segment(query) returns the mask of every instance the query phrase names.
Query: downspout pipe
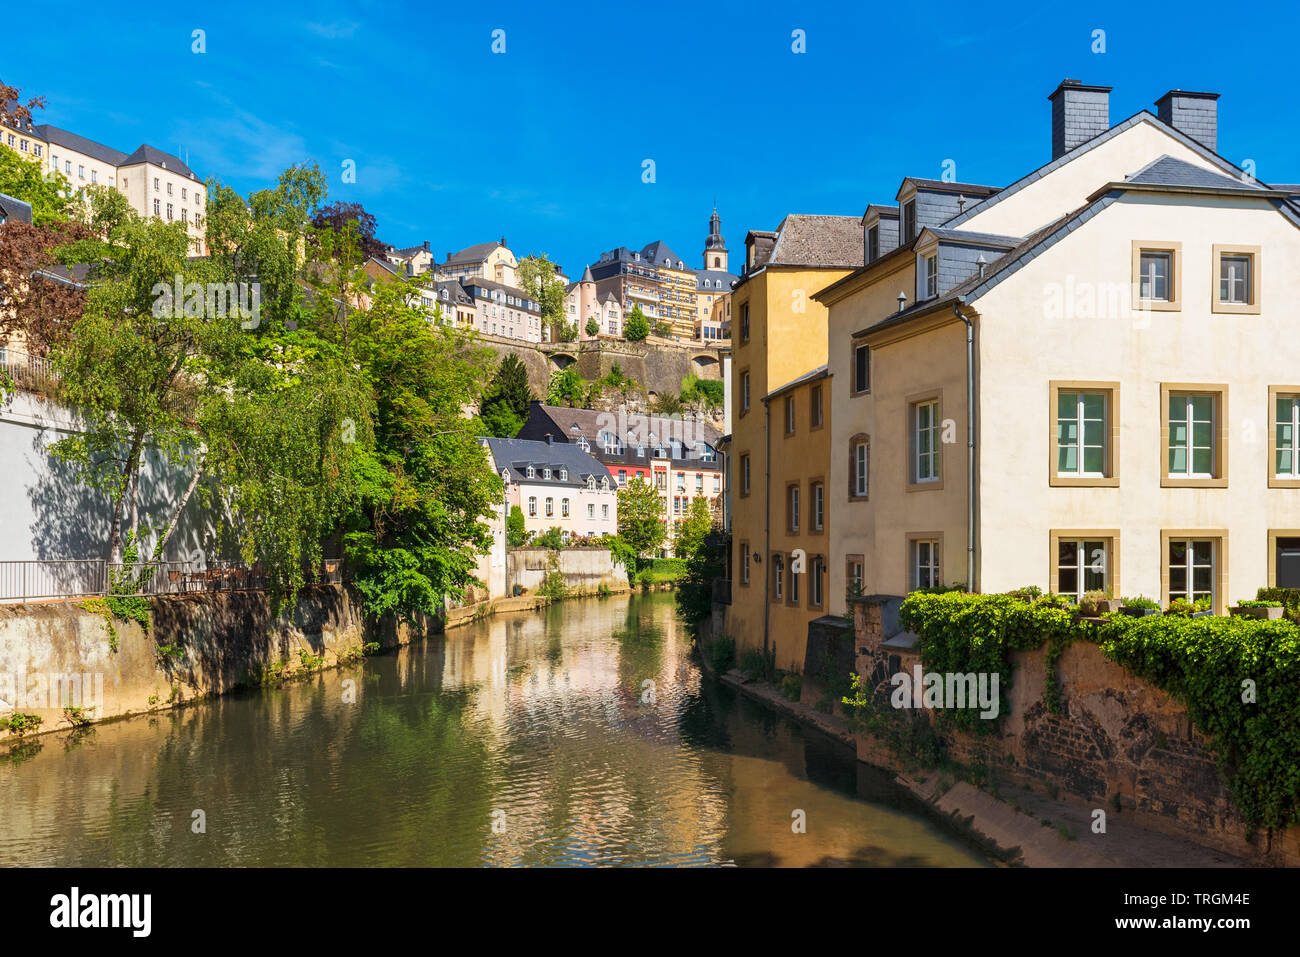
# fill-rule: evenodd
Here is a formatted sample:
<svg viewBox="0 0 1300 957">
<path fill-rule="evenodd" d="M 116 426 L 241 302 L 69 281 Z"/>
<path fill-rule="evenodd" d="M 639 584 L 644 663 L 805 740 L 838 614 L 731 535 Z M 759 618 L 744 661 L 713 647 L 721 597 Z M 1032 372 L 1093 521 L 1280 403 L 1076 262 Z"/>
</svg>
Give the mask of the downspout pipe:
<svg viewBox="0 0 1300 957">
<path fill-rule="evenodd" d="M 966 325 L 967 428 L 967 488 L 968 498 L 967 521 L 968 526 L 967 545 L 968 589 L 973 592 L 979 590 L 976 578 L 976 515 L 975 492 L 975 405 L 973 322 L 961 309 L 966 303 L 965 296 L 959 296 L 953 303 L 954 314 Z"/>
<path fill-rule="evenodd" d="M 763 564 L 764 570 L 764 604 L 763 645 L 764 661 L 768 656 L 771 600 L 770 590 L 773 571 L 766 565 L 771 561 L 770 538 L 770 404 L 765 398 L 765 461 L 764 546 Z"/>
</svg>

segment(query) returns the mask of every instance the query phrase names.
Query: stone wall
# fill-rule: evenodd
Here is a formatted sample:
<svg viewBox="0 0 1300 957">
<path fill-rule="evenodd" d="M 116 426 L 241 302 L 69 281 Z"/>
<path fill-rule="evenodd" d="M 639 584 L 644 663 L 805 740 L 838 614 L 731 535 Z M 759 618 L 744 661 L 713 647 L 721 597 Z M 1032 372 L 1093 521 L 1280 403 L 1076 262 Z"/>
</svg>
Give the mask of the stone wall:
<svg viewBox="0 0 1300 957">
<path fill-rule="evenodd" d="M 369 641 L 389 648 L 409 641 L 413 632 L 392 622 L 367 630 L 357 600 L 341 585 L 323 585 L 304 588 L 292 604 L 276 614 L 264 592 L 238 592 L 152 597 L 152 629 L 147 635 L 137 623 L 114 620 L 118 648 L 112 649 L 104 614 L 93 601 L 0 605 L 0 718 L 15 711 L 40 715 L 44 731 L 54 730 L 62 720 L 63 705 L 96 703 L 95 720 L 152 710 L 256 683 L 266 667 L 287 661 L 290 671 L 301 667 L 300 650 L 324 659 L 326 666 L 354 653 Z M 50 689 L 73 686 L 84 699 L 76 703 Z M 178 648 L 177 657 L 160 656 L 159 647 Z M 91 700 L 102 689 L 99 702 Z"/>
<path fill-rule="evenodd" d="M 1042 790 L 1059 789 L 1061 799 L 1114 814 L 1112 800 L 1119 794 L 1120 813 L 1135 818 L 1140 825 L 1235 854 L 1276 864 L 1300 865 L 1300 828 L 1251 835 L 1239 815 L 1204 736 L 1193 727 L 1183 704 L 1103 657 L 1097 645 L 1078 641 L 1067 648 L 1056 664 L 1060 687 L 1061 714 L 1053 715 L 1043 699 L 1047 676 L 1046 649 L 1012 653 L 1012 676 L 1001 676 L 1008 707 L 997 736 L 975 736 L 943 729 L 948 755 L 961 762 L 983 761 L 994 779 Z M 896 622 L 897 596 L 870 596 L 854 600 L 856 671 L 887 702 L 892 674 L 911 671 L 919 661 L 913 636 L 899 631 Z M 897 759 L 869 735 L 858 736 L 858 759 L 874 764 L 898 768 Z M 931 720 L 932 711 L 912 712 L 913 720 Z"/>
<path fill-rule="evenodd" d="M 615 363 L 644 389 L 655 394 L 680 392 L 682 379 L 692 373 L 703 379 L 722 380 L 721 352 L 716 346 L 656 340 L 637 343 L 618 340 L 592 340 L 563 343 L 527 343 L 488 335 L 480 336 L 482 343 L 502 355 L 512 354 L 518 357 L 528 371 L 530 388 L 537 397 L 544 397 L 553 371 L 575 363 L 582 377 L 589 380 L 598 379 L 609 373 Z"/>
<path fill-rule="evenodd" d="M 516 584 L 533 594 L 551 570 L 552 555 L 558 563 L 557 570 L 564 575 L 567 587 L 582 593 L 594 593 L 602 585 L 613 591 L 627 590 L 629 586 L 625 566 L 616 560 L 608 549 L 583 547 L 568 548 L 555 551 L 542 547 L 520 547 L 509 549 L 507 557 L 507 582 L 511 592 Z"/>
</svg>

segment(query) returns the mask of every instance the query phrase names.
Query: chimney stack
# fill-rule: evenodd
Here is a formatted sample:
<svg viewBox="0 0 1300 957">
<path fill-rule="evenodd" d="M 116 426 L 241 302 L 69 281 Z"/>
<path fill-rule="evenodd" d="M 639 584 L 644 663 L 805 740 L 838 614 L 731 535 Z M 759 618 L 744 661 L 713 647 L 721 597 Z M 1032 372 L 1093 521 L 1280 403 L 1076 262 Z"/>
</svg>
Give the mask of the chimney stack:
<svg viewBox="0 0 1300 957">
<path fill-rule="evenodd" d="M 1111 87 L 1085 85 L 1074 79 L 1065 79 L 1049 97 L 1052 104 L 1052 160 L 1056 159 L 1095 136 L 1109 129 L 1109 94 Z"/>
<path fill-rule="evenodd" d="M 1156 101 L 1157 115 L 1160 120 L 1196 140 L 1217 154 L 1217 93 L 1183 91 L 1175 89 L 1168 92 Z"/>
<path fill-rule="evenodd" d="M 553 445 L 553 437 L 551 433 L 546 433 L 545 438 L 548 445 Z"/>
</svg>

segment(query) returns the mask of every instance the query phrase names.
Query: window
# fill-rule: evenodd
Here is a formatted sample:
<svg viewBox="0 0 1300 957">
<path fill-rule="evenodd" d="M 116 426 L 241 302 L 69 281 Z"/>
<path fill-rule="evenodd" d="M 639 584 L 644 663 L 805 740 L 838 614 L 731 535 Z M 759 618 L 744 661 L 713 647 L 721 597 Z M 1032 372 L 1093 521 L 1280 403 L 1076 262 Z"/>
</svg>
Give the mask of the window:
<svg viewBox="0 0 1300 957">
<path fill-rule="evenodd" d="M 721 490 L 721 476 L 716 473 L 713 477 L 713 492 L 718 494 Z"/>
<path fill-rule="evenodd" d="M 618 472 L 618 482 L 619 486 L 625 486 L 627 479 L 627 471 L 621 468 Z"/>
<path fill-rule="evenodd" d="M 938 538 L 912 538 L 909 543 L 910 557 L 910 590 L 934 587 L 940 585 L 940 553 L 941 543 Z"/>
<path fill-rule="evenodd" d="M 566 518 L 569 517 L 570 511 L 570 499 L 566 497 L 562 499 L 561 506 L 561 515 Z"/>
<path fill-rule="evenodd" d="M 594 503 L 588 503 L 587 508 L 587 517 L 590 519 L 594 519 L 595 512 L 595 508 Z"/>
<path fill-rule="evenodd" d="M 1067 533 L 1054 533 L 1052 537 L 1054 542 L 1055 583 L 1050 590 L 1071 598 L 1076 602 L 1088 591 L 1113 589 L 1112 577 L 1109 573 L 1110 543 L 1114 538 L 1086 537 L 1076 538 Z"/>
<path fill-rule="evenodd" d="M 924 265 L 925 294 L 926 298 L 935 298 L 938 294 L 938 257 L 936 253 L 925 258 Z"/>
<path fill-rule="evenodd" d="M 902 206 L 902 219 L 903 235 L 901 241 L 903 245 L 909 243 L 917 237 L 917 220 L 916 199 L 911 199 Z"/>
<path fill-rule="evenodd" d="M 1119 433 L 1117 412 L 1120 386 L 1118 382 L 1051 381 L 1049 385 L 1050 410 L 1049 463 L 1049 484 L 1053 486 L 1118 486 L 1118 451 Z"/>
<path fill-rule="evenodd" d="M 1300 529 L 1269 530 L 1269 563 L 1267 583 L 1269 587 L 1288 588 L 1300 588 Z"/>
<path fill-rule="evenodd" d="M 750 377 L 748 371 L 741 373 L 741 409 L 742 413 L 748 411 L 750 407 Z"/>
<path fill-rule="evenodd" d="M 747 342 L 750 336 L 749 307 L 746 302 L 741 308 L 741 321 L 740 325 L 741 337 L 741 342 Z"/>
<path fill-rule="evenodd" d="M 527 467 L 526 474 L 527 478 L 535 478 L 535 468 L 530 465 Z"/>
<path fill-rule="evenodd" d="M 90 178 L 92 183 L 98 183 L 97 176 L 97 170 L 93 169 L 92 168 Z"/>
<path fill-rule="evenodd" d="M 853 394 L 860 394 L 868 392 L 870 388 L 870 351 L 868 345 L 857 345 L 854 350 Z"/>
<path fill-rule="evenodd" d="M 1269 487 L 1300 487 L 1300 386 L 1270 387 L 1270 407 L 1271 417 L 1269 438 L 1270 478 Z"/>
<path fill-rule="evenodd" d="M 879 241 L 879 224 L 868 227 L 867 236 L 867 261 L 870 262 L 878 258 L 880 254 Z"/>
<path fill-rule="evenodd" d="M 159 178 L 155 177 L 153 183 L 153 187 L 155 192 L 159 191 L 160 187 L 160 182 Z"/>
<path fill-rule="evenodd" d="M 543 470 L 543 479 L 547 480 L 551 479 L 552 475 L 552 471 L 550 467 L 545 467 Z"/>
<path fill-rule="evenodd" d="M 823 387 L 819 385 L 813 387 L 810 391 L 810 425 L 811 429 L 817 429 L 821 427 L 823 423 Z"/>
<path fill-rule="evenodd" d="M 823 587 L 824 561 L 820 555 L 812 559 L 810 568 L 809 591 L 809 604 L 820 608 L 823 604 Z"/>
<path fill-rule="evenodd" d="M 740 542 L 740 581 L 742 585 L 749 585 L 750 581 L 750 549 L 748 543 Z"/>
<path fill-rule="evenodd" d="M 552 496 L 545 499 L 545 515 L 550 518 L 554 513 L 554 505 Z"/>
<path fill-rule="evenodd" d="M 602 504 L 602 519 L 609 519 L 609 504 Z"/>
<path fill-rule="evenodd" d="M 868 482 L 869 466 L 869 439 L 864 435 L 858 435 L 851 438 L 851 451 L 849 467 L 849 497 L 857 499 L 867 499 L 869 488 Z"/>
<path fill-rule="evenodd" d="M 800 487 L 796 485 L 790 485 L 787 492 L 787 529 L 791 532 L 798 532 L 800 519 Z"/>
<path fill-rule="evenodd" d="M 1162 405 L 1166 419 L 1162 426 L 1162 461 L 1166 464 L 1160 478 L 1163 486 L 1189 485 L 1207 487 L 1227 487 L 1227 450 L 1226 419 L 1227 387 L 1222 385 L 1210 386 L 1202 384 L 1165 384 L 1161 386 Z"/>
<path fill-rule="evenodd" d="M 1255 314 L 1260 313 L 1259 280 L 1259 268 L 1260 250 L 1258 246 L 1235 246 L 1213 245 L 1216 287 L 1211 310 L 1217 313 Z"/>
<path fill-rule="evenodd" d="M 812 513 L 812 530 L 817 531 L 822 531 L 824 527 L 824 505 L 825 501 L 824 484 L 820 482 L 810 484 L 810 490 Z"/>
<path fill-rule="evenodd" d="M 1104 475 L 1106 453 L 1105 430 L 1106 418 L 1105 397 L 1103 393 L 1061 391 L 1058 395 L 1057 422 L 1057 473 L 1065 475 L 1099 477 Z"/>
<path fill-rule="evenodd" d="M 790 561 L 788 589 L 788 604 L 797 605 L 800 599 L 799 592 L 799 574 L 794 565 L 793 556 Z"/>
<path fill-rule="evenodd" d="M 695 484 L 695 488 L 697 495 L 703 492 L 704 478 L 702 474 L 697 473 L 695 477 L 696 481 Z"/>
<path fill-rule="evenodd" d="M 153 199 L 153 214 L 156 216 L 160 215 L 160 201 L 157 199 Z"/>
<path fill-rule="evenodd" d="M 1180 310 L 1181 258 L 1181 243 L 1151 243 L 1134 241 L 1132 245 L 1133 285 L 1133 310 Z"/>
<path fill-rule="evenodd" d="M 863 574 L 864 566 L 863 555 L 846 555 L 845 563 L 846 579 L 846 600 L 863 594 L 864 584 Z"/>
<path fill-rule="evenodd" d="M 940 476 L 940 450 L 939 402 L 936 398 L 911 403 L 911 483 L 915 485 L 926 483 L 938 483 Z"/>
<path fill-rule="evenodd" d="M 168 221 L 172 221 L 174 218 L 174 208 L 172 203 L 166 203 L 166 217 Z"/>
<path fill-rule="evenodd" d="M 773 600 L 778 602 L 782 600 L 783 596 L 784 574 L 784 560 L 780 553 L 775 553 L 772 557 Z"/>
<path fill-rule="evenodd" d="M 530 517 L 535 517 L 537 513 L 537 500 L 536 496 L 530 496 L 528 500 L 528 513 Z"/>
<path fill-rule="evenodd" d="M 1191 603 L 1208 597 L 1212 607 L 1215 603 L 1215 541 L 1210 539 L 1196 539 L 1170 538 L 1167 544 L 1167 573 L 1168 579 L 1167 598 L 1170 603 L 1182 597 Z"/>
<path fill-rule="evenodd" d="M 740 459 L 741 495 L 747 496 L 750 492 L 750 456 L 747 454 L 743 454 Z"/>
<path fill-rule="evenodd" d="M 85 169 L 84 165 L 78 165 L 78 178 L 85 179 Z"/>
<path fill-rule="evenodd" d="M 166 192 L 169 196 L 173 194 L 173 184 L 169 181 L 166 185 Z"/>
<path fill-rule="evenodd" d="M 785 417 L 785 433 L 787 436 L 795 434 L 795 400 L 793 396 L 787 396 L 784 401 Z"/>
</svg>

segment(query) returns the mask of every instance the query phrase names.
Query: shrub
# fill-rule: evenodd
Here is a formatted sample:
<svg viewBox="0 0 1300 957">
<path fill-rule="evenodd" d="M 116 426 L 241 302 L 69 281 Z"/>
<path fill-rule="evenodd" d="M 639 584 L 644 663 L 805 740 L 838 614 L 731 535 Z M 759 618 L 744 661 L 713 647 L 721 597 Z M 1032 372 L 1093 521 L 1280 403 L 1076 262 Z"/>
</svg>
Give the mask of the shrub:
<svg viewBox="0 0 1300 957">
<path fill-rule="evenodd" d="M 1237 607 L 1246 608 L 1274 608 L 1285 607 L 1282 602 L 1278 601 L 1262 600 L 1242 600 L 1237 603 Z"/>
<path fill-rule="evenodd" d="M 38 729 L 44 720 L 40 716 L 28 713 L 15 712 L 6 719 L 0 719 L 0 727 L 6 727 L 12 734 L 20 736 Z"/>
<path fill-rule="evenodd" d="M 568 595 L 569 589 L 564 574 L 558 571 L 550 571 L 545 577 L 537 589 L 537 594 L 555 601 L 562 600 Z"/>
<path fill-rule="evenodd" d="M 706 655 L 710 668 L 716 673 L 721 673 L 731 669 L 735 661 L 735 642 L 731 636 L 723 634 L 716 637 L 706 646 Z"/>
<path fill-rule="evenodd" d="M 796 673 L 783 675 L 780 682 L 781 693 L 787 700 L 796 701 L 800 701 L 802 690 L 802 676 Z"/>
<path fill-rule="evenodd" d="M 775 649 L 770 649 L 765 653 L 761 648 L 746 648 L 740 658 L 740 669 L 754 678 L 769 682 L 773 679 L 775 672 Z"/>
<path fill-rule="evenodd" d="M 1121 599 L 1122 605 L 1133 608 L 1159 610 L 1160 606 L 1158 602 L 1150 598 L 1143 596 L 1137 596 L 1133 597 L 1126 597 Z"/>
</svg>

